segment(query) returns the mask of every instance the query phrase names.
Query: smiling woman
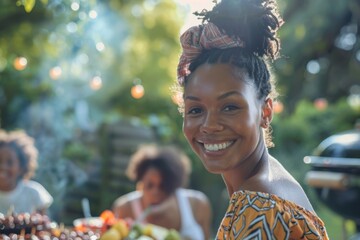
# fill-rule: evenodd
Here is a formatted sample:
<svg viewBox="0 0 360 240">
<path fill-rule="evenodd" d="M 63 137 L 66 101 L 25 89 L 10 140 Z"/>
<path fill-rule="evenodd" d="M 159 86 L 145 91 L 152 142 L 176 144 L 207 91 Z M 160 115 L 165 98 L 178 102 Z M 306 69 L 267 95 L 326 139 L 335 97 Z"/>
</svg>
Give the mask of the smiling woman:
<svg viewBox="0 0 360 240">
<path fill-rule="evenodd" d="M 221 174 L 231 198 L 228 209 L 217 232 L 216 239 L 328 239 L 323 222 L 318 218 L 301 186 L 283 166 L 280 162 L 269 154 L 267 147 L 272 146 L 269 130 L 273 112 L 273 101 L 276 96 L 273 80 L 269 71 L 268 60 L 275 60 L 279 54 L 280 42 L 275 33 L 283 22 L 277 11 L 276 1 L 270 0 L 251 1 L 247 0 L 222 0 L 210 11 L 204 11 L 195 14 L 204 20 L 202 25 L 192 27 L 183 33 L 180 39 L 183 50 L 178 67 L 178 89 L 182 91 L 183 101 L 180 106 L 184 115 L 183 131 L 188 142 L 209 172 Z"/>
</svg>

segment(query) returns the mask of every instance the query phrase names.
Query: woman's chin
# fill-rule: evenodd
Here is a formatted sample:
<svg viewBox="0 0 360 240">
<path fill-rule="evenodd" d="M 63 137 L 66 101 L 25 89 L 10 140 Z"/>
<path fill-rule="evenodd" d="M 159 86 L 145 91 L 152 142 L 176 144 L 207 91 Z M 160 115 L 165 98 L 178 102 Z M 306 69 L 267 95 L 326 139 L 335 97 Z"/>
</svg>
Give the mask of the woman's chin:
<svg viewBox="0 0 360 240">
<path fill-rule="evenodd" d="M 223 166 L 220 166 L 216 164 L 206 163 L 203 162 L 203 164 L 206 170 L 211 173 L 214 174 L 222 174 L 224 171 Z"/>
</svg>

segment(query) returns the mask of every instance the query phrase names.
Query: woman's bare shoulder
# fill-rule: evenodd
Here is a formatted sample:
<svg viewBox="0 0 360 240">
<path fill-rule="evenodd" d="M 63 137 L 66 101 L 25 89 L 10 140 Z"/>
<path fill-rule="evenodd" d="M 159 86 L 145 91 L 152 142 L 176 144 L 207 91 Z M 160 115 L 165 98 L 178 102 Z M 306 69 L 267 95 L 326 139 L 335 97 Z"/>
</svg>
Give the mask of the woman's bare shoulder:
<svg viewBox="0 0 360 240">
<path fill-rule="evenodd" d="M 129 218 L 134 219 L 135 216 L 134 215 L 132 208 L 132 202 L 135 201 L 136 201 L 141 198 L 141 193 L 136 191 L 134 191 L 121 196 L 116 199 L 113 204 L 112 209 L 116 217 L 121 218 Z"/>
<path fill-rule="evenodd" d="M 113 205 L 113 209 L 122 209 L 129 208 L 131 204 L 131 202 L 135 201 L 141 198 L 141 193 L 137 191 L 133 191 L 135 192 L 130 192 L 119 197 L 114 201 Z"/>
<path fill-rule="evenodd" d="M 311 211 L 314 211 L 308 198 L 300 183 L 281 165 L 281 163 L 276 160 L 272 162 L 273 173 L 274 173 L 272 177 L 268 187 L 272 190 L 269 192 L 275 194 L 285 199 L 294 202 L 299 205 Z"/>
</svg>

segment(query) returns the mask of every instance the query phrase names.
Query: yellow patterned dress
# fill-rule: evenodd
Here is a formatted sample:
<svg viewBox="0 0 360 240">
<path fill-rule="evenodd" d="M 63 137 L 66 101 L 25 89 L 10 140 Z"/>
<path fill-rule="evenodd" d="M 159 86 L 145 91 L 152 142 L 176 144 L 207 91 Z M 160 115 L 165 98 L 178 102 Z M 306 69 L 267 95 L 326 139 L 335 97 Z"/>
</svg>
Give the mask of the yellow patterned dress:
<svg viewBox="0 0 360 240">
<path fill-rule="evenodd" d="M 265 193 L 246 191 L 234 192 L 230 200 L 230 204 L 219 228 L 216 238 L 218 240 L 230 240 L 237 239 L 246 240 L 255 240 L 273 239 L 280 240 L 310 239 L 329 240 L 322 220 L 313 213 L 294 203 L 283 199 L 275 195 Z"/>
</svg>

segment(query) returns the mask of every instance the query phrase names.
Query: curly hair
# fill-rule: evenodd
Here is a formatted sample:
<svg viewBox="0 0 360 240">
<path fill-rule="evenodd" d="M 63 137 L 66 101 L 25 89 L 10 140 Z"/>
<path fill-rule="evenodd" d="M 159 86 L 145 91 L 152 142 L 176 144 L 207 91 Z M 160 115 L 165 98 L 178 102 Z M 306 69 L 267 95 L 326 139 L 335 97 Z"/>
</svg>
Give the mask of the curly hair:
<svg viewBox="0 0 360 240">
<path fill-rule="evenodd" d="M 263 100 L 267 98 L 275 99 L 278 95 L 275 86 L 275 80 L 272 78 L 268 61 L 274 60 L 279 56 L 280 46 L 280 40 L 276 35 L 277 31 L 283 23 L 283 21 L 278 12 L 275 0 L 223 0 L 216 4 L 211 11 L 204 10 L 200 12 L 193 13 L 202 19 L 203 24 L 209 22 L 216 25 L 225 35 L 240 39 L 245 43 L 243 47 L 203 49 L 201 53 L 191 62 L 188 69 L 190 73 L 185 79 L 183 83 L 177 83 L 172 89 L 174 96 L 178 101 L 179 111 L 183 114 L 184 104 L 182 99 L 178 97 L 183 94 L 184 88 L 194 72 L 200 66 L 206 63 L 212 64 L 219 63 L 231 64 L 233 66 L 245 70 L 253 81 L 253 83 L 257 91 L 258 99 Z M 266 143 L 268 147 L 274 146 L 271 140 L 271 128 L 267 128 L 265 134 Z"/>
<path fill-rule="evenodd" d="M 191 171 L 191 167 L 189 158 L 182 152 L 174 146 L 164 146 L 160 147 L 155 144 L 147 144 L 145 145 L 141 145 L 135 153 L 131 157 L 126 171 L 126 175 L 132 180 L 137 182 L 141 181 L 146 172 L 151 168 L 157 169 L 160 173 L 162 177 L 162 187 L 164 191 L 168 194 L 172 193 L 178 188 L 187 184 L 188 177 Z"/>
<path fill-rule="evenodd" d="M 0 148 L 7 147 L 11 149 L 15 152 L 18 159 L 21 167 L 23 170 L 21 175 L 19 178 L 27 179 L 31 179 L 35 174 L 38 165 L 37 163 L 38 155 L 38 151 L 35 146 L 35 142 L 33 138 L 28 135 L 22 130 L 17 130 L 8 132 L 0 129 Z"/>
</svg>

